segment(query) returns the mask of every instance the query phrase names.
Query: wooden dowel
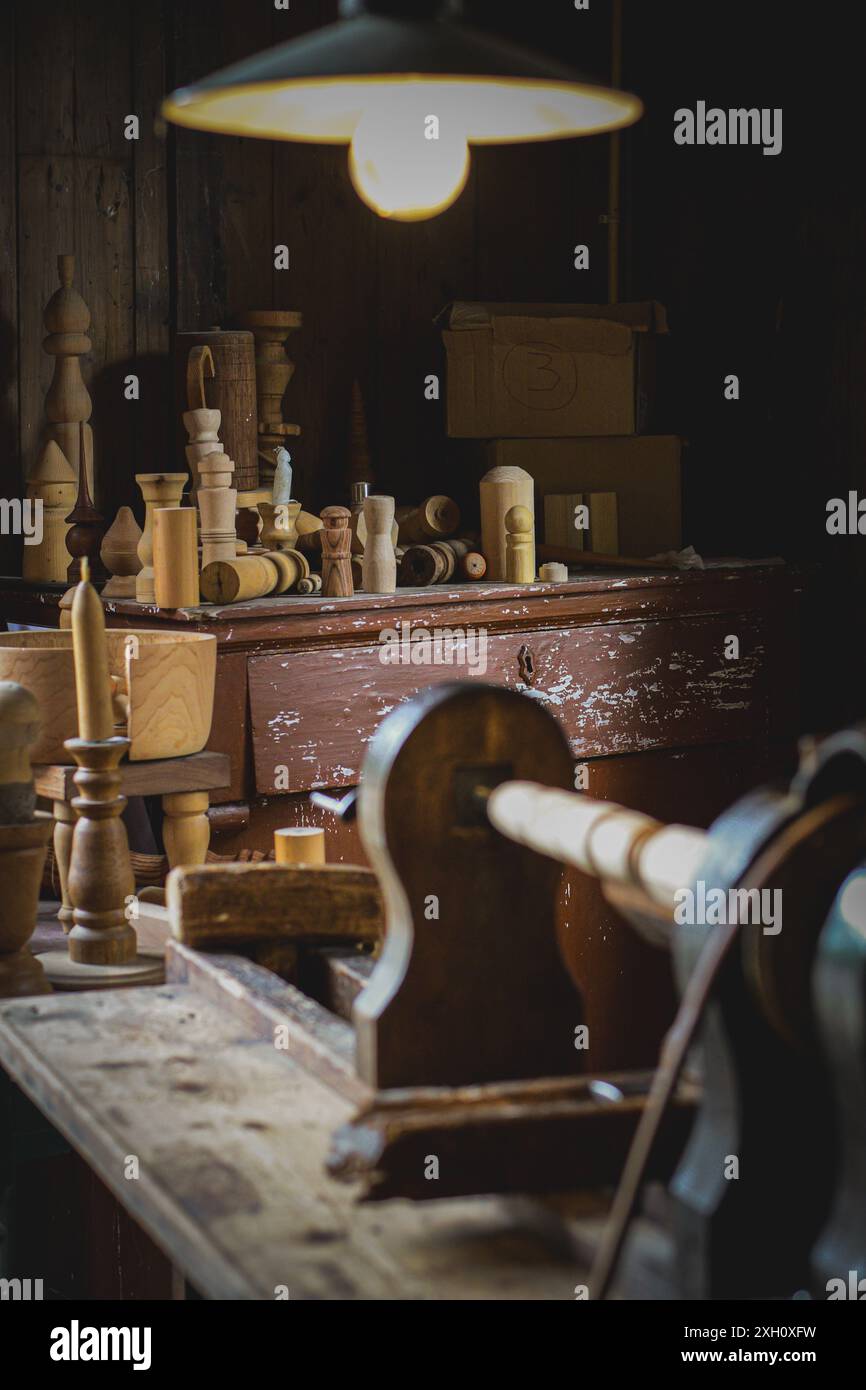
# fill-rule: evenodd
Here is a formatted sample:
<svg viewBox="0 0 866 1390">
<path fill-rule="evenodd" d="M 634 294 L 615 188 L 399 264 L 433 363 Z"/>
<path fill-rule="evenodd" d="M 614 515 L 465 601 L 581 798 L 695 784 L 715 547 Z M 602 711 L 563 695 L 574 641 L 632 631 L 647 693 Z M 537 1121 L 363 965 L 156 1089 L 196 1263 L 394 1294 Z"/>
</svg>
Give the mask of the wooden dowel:
<svg viewBox="0 0 866 1390">
<path fill-rule="evenodd" d="M 706 835 L 702 830 L 677 825 L 665 826 L 650 817 L 582 795 L 525 782 L 512 782 L 499 785 L 489 796 L 487 804 L 489 820 L 501 834 L 536 851 L 575 866 L 595 877 L 642 887 L 651 899 L 668 908 L 673 905 L 675 892 L 694 883 L 706 850 Z"/>
</svg>

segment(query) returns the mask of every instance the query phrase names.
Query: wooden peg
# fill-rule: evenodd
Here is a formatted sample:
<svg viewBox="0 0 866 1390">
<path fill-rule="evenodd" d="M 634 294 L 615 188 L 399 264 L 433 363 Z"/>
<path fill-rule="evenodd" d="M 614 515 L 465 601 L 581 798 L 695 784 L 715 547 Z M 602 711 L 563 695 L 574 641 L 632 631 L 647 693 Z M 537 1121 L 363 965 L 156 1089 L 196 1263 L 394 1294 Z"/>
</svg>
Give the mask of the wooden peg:
<svg viewBox="0 0 866 1390">
<path fill-rule="evenodd" d="M 40 886 L 47 845 L 53 828 L 51 818 L 35 811 L 35 798 L 29 753 L 39 735 L 40 721 L 38 702 L 29 690 L 9 680 L 0 682 L 0 899 L 3 905 L 0 914 L 0 998 L 49 993 L 51 989 L 38 958 L 32 956 L 27 946 L 36 922 Z"/>
<path fill-rule="evenodd" d="M 528 507 L 517 505 L 509 509 L 505 516 L 506 532 L 506 577 L 508 582 L 516 584 L 532 584 L 535 580 L 535 545 L 533 531 L 533 515 Z"/>
<path fill-rule="evenodd" d="M 416 508 L 413 509 L 399 521 L 399 540 L 404 543 L 423 543 L 445 539 L 456 532 L 460 523 L 460 509 L 452 499 L 443 495 L 435 495 L 428 498 Z"/>
<path fill-rule="evenodd" d="M 492 580 L 503 580 L 507 579 L 506 558 L 506 514 L 513 505 L 522 505 L 534 514 L 534 485 L 531 475 L 519 467 L 504 465 L 490 469 L 480 482 L 480 495 L 482 542 L 481 549 L 487 561 L 487 577 Z"/>
<path fill-rule="evenodd" d="M 66 535 L 66 547 L 72 558 L 67 570 L 68 582 L 77 582 L 82 572 L 82 561 L 85 557 L 89 563 L 89 572 L 93 582 L 102 582 L 108 577 L 99 555 L 104 531 L 104 519 L 93 504 L 88 486 L 87 468 L 81 470 L 78 482 L 78 494 L 74 508 L 64 520 L 71 525 Z M 85 457 L 86 447 L 84 433 L 84 422 L 79 425 L 81 457 Z"/>
<path fill-rule="evenodd" d="M 364 516 L 366 527 L 366 540 L 362 564 L 362 583 L 364 593 L 390 593 L 396 590 L 396 562 L 391 535 L 395 505 L 393 497 L 374 495 L 367 497 L 364 503 Z"/>
<path fill-rule="evenodd" d="M 351 539 L 348 527 L 351 514 L 347 508 L 340 506 L 332 506 L 324 509 L 321 513 L 323 524 L 321 536 L 323 566 L 322 570 L 323 596 L 328 597 L 350 597 L 354 591 L 350 559 L 350 549 Z"/>
<path fill-rule="evenodd" d="M 303 826 L 297 827 L 278 828 L 274 832 L 275 859 L 278 864 L 321 865 L 326 863 L 325 842 L 325 832 L 322 828 Z"/>
<path fill-rule="evenodd" d="M 110 576 L 102 591 L 102 598 L 135 598 L 135 581 L 142 564 L 137 552 L 142 532 L 136 521 L 132 510 L 127 506 L 121 506 L 118 511 L 102 542 L 100 556 Z"/>
<path fill-rule="evenodd" d="M 195 507 L 154 508 L 153 552 L 155 601 L 159 608 L 174 609 L 193 607 L 199 603 L 199 583 L 196 538 L 196 524 L 197 516 Z"/>
<path fill-rule="evenodd" d="M 212 562 L 200 574 L 200 586 L 202 598 L 209 603 L 233 603 L 262 597 L 272 592 L 278 583 L 279 575 L 276 564 L 264 554 L 237 557 L 231 560 Z"/>
<path fill-rule="evenodd" d="M 88 494 L 94 496 L 93 439 L 89 422 L 92 410 L 91 398 L 83 380 L 80 362 L 91 350 L 92 344 L 88 334 L 91 318 L 89 309 L 73 285 L 75 262 L 74 255 L 60 255 L 57 262 L 60 287 L 49 301 L 44 313 L 44 324 L 48 335 L 43 342 L 44 351 L 55 358 L 54 375 L 45 399 L 46 416 L 51 424 L 53 436 L 72 468 L 77 482 L 81 472 L 80 464 L 84 459 Z"/>
<path fill-rule="evenodd" d="M 66 740 L 65 747 L 79 766 L 74 778 L 79 794 L 72 803 L 79 816 L 74 827 L 67 885 L 74 915 L 66 952 L 50 952 L 41 957 L 48 978 L 58 989 L 79 989 L 158 982 L 162 976 L 162 963 L 137 958 L 136 934 L 128 919 L 135 892 L 126 831 L 120 816 L 127 802 L 120 792 L 120 760 L 129 752 L 130 739 L 112 736 L 113 722 L 104 616 L 101 602 L 85 576 L 75 591 L 72 614 L 79 738 Z"/>
<path fill-rule="evenodd" d="M 49 439 L 28 479 L 26 494 L 29 499 L 42 505 L 43 528 L 41 541 L 36 545 L 24 544 L 22 574 L 24 578 L 36 582 L 66 582 L 69 560 L 66 542 L 69 526 L 66 517 L 75 504 L 77 490 L 76 477 L 60 446 L 53 440 Z"/>
<path fill-rule="evenodd" d="M 155 603 L 153 556 L 153 509 L 179 506 L 184 486 L 188 479 L 187 473 L 152 473 L 136 475 L 136 481 L 141 491 L 146 505 L 144 529 L 138 547 L 138 553 L 142 568 L 136 577 L 136 600 L 140 603 Z"/>
</svg>

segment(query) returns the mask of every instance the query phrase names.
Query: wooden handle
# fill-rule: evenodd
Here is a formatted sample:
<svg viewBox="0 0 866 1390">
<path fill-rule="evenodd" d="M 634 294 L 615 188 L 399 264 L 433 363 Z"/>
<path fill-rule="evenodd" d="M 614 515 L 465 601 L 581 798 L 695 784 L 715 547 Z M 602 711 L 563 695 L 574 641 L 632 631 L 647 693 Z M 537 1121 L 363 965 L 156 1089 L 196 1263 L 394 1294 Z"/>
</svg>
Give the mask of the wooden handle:
<svg viewBox="0 0 866 1390">
<path fill-rule="evenodd" d="M 210 378 L 215 378 L 215 365 L 210 347 L 204 344 L 195 346 L 190 350 L 187 363 L 187 400 L 189 410 L 207 409 L 204 379 L 206 373 Z"/>
<path fill-rule="evenodd" d="M 494 789 L 487 802 L 489 820 L 501 834 L 538 852 L 574 866 L 595 877 L 640 887 L 657 903 L 671 909 L 676 891 L 694 883 L 707 848 L 705 832 L 685 826 L 666 826 L 645 815 L 582 795 L 526 782 L 508 782 Z"/>
</svg>

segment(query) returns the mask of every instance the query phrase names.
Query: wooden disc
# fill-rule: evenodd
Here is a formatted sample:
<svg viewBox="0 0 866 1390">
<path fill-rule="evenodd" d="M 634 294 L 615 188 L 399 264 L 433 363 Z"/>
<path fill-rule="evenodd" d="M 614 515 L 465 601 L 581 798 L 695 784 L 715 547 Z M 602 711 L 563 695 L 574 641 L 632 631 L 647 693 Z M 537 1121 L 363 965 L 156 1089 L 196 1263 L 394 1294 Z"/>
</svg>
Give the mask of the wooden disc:
<svg viewBox="0 0 866 1390">
<path fill-rule="evenodd" d="M 158 958 L 139 956 L 127 963 L 115 965 L 92 965 L 79 963 L 71 960 L 67 951 L 57 950 L 40 954 L 38 959 L 48 980 L 55 990 L 62 992 L 127 987 L 163 983 L 165 978 L 164 961 Z"/>
</svg>

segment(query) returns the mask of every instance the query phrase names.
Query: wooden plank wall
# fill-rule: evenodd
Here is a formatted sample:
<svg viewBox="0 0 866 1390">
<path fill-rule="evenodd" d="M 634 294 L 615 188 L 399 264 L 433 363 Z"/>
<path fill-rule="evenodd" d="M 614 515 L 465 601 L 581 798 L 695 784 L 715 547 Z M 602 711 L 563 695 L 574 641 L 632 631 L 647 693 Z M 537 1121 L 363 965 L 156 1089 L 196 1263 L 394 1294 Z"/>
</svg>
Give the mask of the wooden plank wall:
<svg viewBox="0 0 866 1390">
<path fill-rule="evenodd" d="M 284 409 L 305 431 L 295 451 L 298 495 L 313 507 L 344 498 L 351 383 L 357 376 L 364 391 L 378 484 L 410 502 L 441 485 L 447 452 L 441 404 L 424 401 L 423 379 L 443 367 L 434 316 L 451 298 L 605 299 L 605 232 L 598 220 L 605 204 L 607 143 L 603 138 L 541 147 L 475 151 L 469 185 L 456 205 L 431 223 L 388 225 L 360 203 L 349 183 L 345 150 L 258 142 L 161 129 L 154 118 L 162 92 L 336 18 L 337 0 L 297 0 L 287 12 L 264 0 L 50 0 L 37 6 L 17 0 L 0 15 L 0 496 L 17 496 L 45 434 L 43 402 L 53 366 L 42 349 L 44 305 L 56 286 L 56 255 L 75 251 L 78 287 L 91 308 L 93 351 L 83 367 L 94 401 L 99 501 L 109 518 L 122 501 L 141 509 L 133 473 L 177 466 L 170 347 L 173 330 L 232 324 L 244 308 L 279 307 L 301 310 L 305 327 L 290 340 L 297 369 Z M 542 18 L 519 13 L 504 20 L 490 0 L 476 0 L 469 16 L 524 43 L 604 70 L 608 60 L 609 4 L 601 0 L 580 16 L 567 5 Z M 591 271 L 575 272 L 571 247 L 580 240 L 591 245 Z M 128 371 L 141 377 L 141 401 L 125 401 L 122 386 Z M 291 269 L 274 270 L 274 245 L 290 246 Z M 140 116 L 140 140 L 124 139 L 124 116 Z M 2 568 L 17 573 L 14 545 Z"/>
</svg>

